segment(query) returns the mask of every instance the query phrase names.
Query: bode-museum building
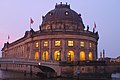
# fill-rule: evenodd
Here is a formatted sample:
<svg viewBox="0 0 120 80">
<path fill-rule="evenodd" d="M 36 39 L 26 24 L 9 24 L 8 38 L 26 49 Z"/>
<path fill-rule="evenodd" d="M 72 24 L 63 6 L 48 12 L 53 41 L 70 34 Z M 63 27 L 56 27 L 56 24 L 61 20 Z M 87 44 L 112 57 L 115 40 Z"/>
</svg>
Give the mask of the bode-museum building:
<svg viewBox="0 0 120 80">
<path fill-rule="evenodd" d="M 26 31 L 24 36 L 21 38 L 11 43 L 8 42 L 4 44 L 4 46 L 2 49 L 2 58 L 13 59 L 24 59 L 29 60 L 27 59 L 38 61 L 55 63 L 60 62 L 65 62 L 84 61 L 89 61 L 96 60 L 98 55 L 97 54 L 97 47 L 99 36 L 98 37 L 98 32 L 93 31 L 89 31 L 89 29 L 88 25 L 85 31 L 85 27 L 81 17 L 81 14 L 79 14 L 70 8 L 70 5 L 66 4 L 68 3 L 64 4 L 60 3 L 55 5 L 55 9 L 54 9 L 50 11 L 44 16 L 42 16 L 42 24 L 40 24 L 39 29 L 38 31 L 34 31 L 32 28 L 30 31 Z M 12 70 L 13 69 L 17 69 L 17 70 L 23 67 L 24 67 L 24 65 L 20 65 L 10 64 L 12 65 L 8 65 L 8 70 L 10 66 Z M 2 65 L 4 69 L 4 67 L 7 65 Z M 13 67 L 15 68 L 12 68 Z"/>
</svg>

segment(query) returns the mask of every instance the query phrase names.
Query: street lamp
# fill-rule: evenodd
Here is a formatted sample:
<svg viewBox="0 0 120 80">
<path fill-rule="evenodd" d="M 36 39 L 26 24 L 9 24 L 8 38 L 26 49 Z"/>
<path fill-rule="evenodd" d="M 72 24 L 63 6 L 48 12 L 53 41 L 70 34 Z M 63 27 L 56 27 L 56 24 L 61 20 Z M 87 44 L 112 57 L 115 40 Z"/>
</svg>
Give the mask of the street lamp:
<svg viewBox="0 0 120 80">
<path fill-rule="evenodd" d="M 40 61 L 38 64 L 39 65 L 41 65 Z"/>
<path fill-rule="evenodd" d="M 75 72 L 77 76 L 77 80 L 81 80 L 79 79 L 80 77 L 80 70 L 79 69 L 75 71 Z"/>
</svg>

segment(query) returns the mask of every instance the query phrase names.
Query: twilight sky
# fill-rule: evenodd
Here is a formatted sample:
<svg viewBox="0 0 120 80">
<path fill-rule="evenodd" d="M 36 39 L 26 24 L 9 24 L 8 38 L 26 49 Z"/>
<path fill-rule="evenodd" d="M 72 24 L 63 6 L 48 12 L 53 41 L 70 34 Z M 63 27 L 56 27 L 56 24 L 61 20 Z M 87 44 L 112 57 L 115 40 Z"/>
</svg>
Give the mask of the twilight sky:
<svg viewBox="0 0 120 80">
<path fill-rule="evenodd" d="M 101 50 L 105 49 L 106 55 L 106 57 L 110 57 L 114 58 L 120 56 L 120 34 L 120 0 L 0 0 L 0 50 L 2 49 L 4 43 L 7 42 L 7 38 L 9 34 L 10 38 L 10 40 L 9 41 L 12 42 L 24 36 L 25 31 L 28 30 L 29 30 L 30 25 L 29 22 L 30 16 L 34 21 L 34 25 L 33 23 L 32 27 L 34 30 L 38 30 L 40 25 L 42 21 L 42 15 L 44 15 L 49 11 L 53 9 L 54 9 L 56 3 L 60 3 L 61 2 L 70 4 L 71 8 L 72 9 L 78 13 L 80 13 L 82 16 L 83 22 L 85 26 L 89 25 L 90 26 L 90 30 L 92 30 L 94 22 L 96 22 L 97 28 L 96 26 L 96 31 L 100 32 L 99 33 L 99 36 L 100 38 L 98 42 L 98 56 Z M 0 56 L 1 56 L 1 52 L 0 51 Z"/>
</svg>

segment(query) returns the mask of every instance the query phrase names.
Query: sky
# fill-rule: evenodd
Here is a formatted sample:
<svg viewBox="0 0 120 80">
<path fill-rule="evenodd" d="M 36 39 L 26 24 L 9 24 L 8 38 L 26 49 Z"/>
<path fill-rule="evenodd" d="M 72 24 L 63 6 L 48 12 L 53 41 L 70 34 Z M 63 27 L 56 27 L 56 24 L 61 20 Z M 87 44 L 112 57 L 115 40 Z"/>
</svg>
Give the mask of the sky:
<svg viewBox="0 0 120 80">
<path fill-rule="evenodd" d="M 78 13 L 80 13 L 84 24 L 85 26 L 89 25 L 91 32 L 95 21 L 96 25 L 96 32 L 97 30 L 99 34 L 98 47 L 98 56 L 102 50 L 105 49 L 106 57 L 110 57 L 115 58 L 119 56 L 120 56 L 120 47 L 119 49 L 120 43 L 120 4 L 119 6 L 120 0 L 0 0 L 0 50 L 1 50 L 5 42 L 6 43 L 8 40 L 8 35 L 10 36 L 9 43 L 13 42 L 18 39 L 24 36 L 25 32 L 25 31 L 29 30 L 30 26 L 30 22 L 29 21 L 31 17 L 34 21 L 34 25 L 33 23 L 32 27 L 35 31 L 39 30 L 39 25 L 41 25 L 42 21 L 42 16 L 43 16 L 49 11 L 53 9 L 54 9 L 56 3 L 60 3 L 60 2 L 64 3 L 68 2 L 66 3 L 70 4 L 71 9 L 72 9 Z M 0 56 L 1 56 L 1 52 L 0 51 Z"/>
</svg>

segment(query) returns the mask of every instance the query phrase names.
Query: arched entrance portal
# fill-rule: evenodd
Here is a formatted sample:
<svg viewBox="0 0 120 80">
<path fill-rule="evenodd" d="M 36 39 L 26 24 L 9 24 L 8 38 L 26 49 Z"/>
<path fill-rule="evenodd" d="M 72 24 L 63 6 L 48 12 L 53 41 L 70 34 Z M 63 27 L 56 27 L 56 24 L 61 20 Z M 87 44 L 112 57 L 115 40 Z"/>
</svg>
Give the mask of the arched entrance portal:
<svg viewBox="0 0 120 80">
<path fill-rule="evenodd" d="M 86 52 L 82 51 L 80 53 L 80 61 L 84 61 L 85 59 L 85 53 Z"/>
<path fill-rule="evenodd" d="M 74 52 L 72 51 L 68 51 L 67 56 L 67 60 L 70 61 L 74 61 Z"/>
<path fill-rule="evenodd" d="M 93 60 L 92 53 L 93 52 L 89 52 L 89 60 Z"/>
<path fill-rule="evenodd" d="M 47 61 L 48 59 L 48 51 L 44 51 L 42 54 L 42 60 Z"/>
<path fill-rule="evenodd" d="M 58 50 L 54 52 L 54 60 L 56 61 L 60 61 L 61 59 L 61 51 Z"/>
</svg>

